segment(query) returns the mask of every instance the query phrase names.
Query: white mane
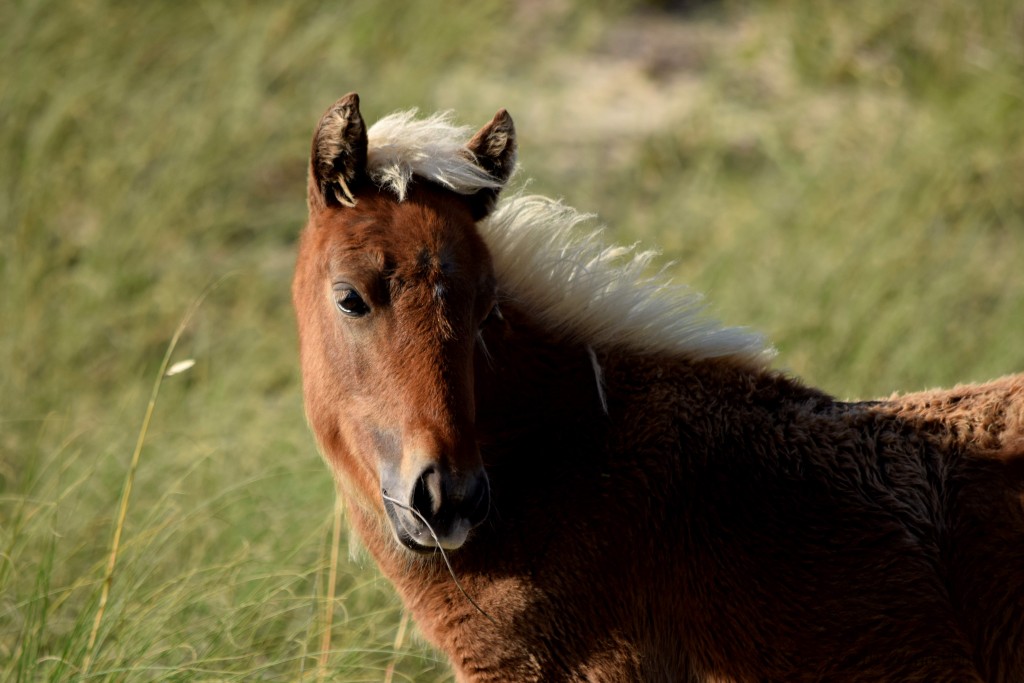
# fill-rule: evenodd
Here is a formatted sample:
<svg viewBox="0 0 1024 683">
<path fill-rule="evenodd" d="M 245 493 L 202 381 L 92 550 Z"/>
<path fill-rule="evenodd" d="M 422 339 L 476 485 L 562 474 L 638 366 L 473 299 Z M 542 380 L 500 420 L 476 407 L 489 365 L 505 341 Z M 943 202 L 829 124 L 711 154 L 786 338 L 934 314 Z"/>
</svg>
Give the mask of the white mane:
<svg viewBox="0 0 1024 683">
<path fill-rule="evenodd" d="M 501 295 L 529 309 L 547 328 L 597 349 L 620 348 L 643 353 L 665 353 L 699 359 L 731 356 L 762 364 L 771 356 L 762 337 L 742 328 L 725 327 L 705 315 L 702 295 L 672 281 L 662 272 L 650 275 L 650 263 L 657 253 L 604 244 L 599 230 L 583 231 L 578 227 L 592 217 L 542 196 L 515 195 L 500 202 L 492 214 L 477 225 L 491 252 Z M 391 189 L 402 199 L 414 174 L 463 194 L 502 186 L 471 161 L 464 151 L 472 130 L 452 124 L 449 112 L 416 121 L 415 110 L 388 115 L 369 129 L 368 172 L 377 185 Z"/>
<path fill-rule="evenodd" d="M 500 203 L 494 213 L 478 226 L 492 253 L 501 292 L 526 306 L 546 327 L 598 349 L 617 347 L 644 353 L 680 354 L 693 359 L 736 356 L 763 363 L 769 356 L 763 337 L 742 328 L 725 327 L 704 315 L 703 297 L 684 285 L 673 283 L 664 272 L 650 273 L 650 265 L 657 252 L 637 251 L 635 247 L 607 246 L 599 230 L 583 231 L 578 226 L 593 217 L 542 196 L 515 196 Z"/>
<path fill-rule="evenodd" d="M 392 190 L 400 200 L 404 200 L 411 179 L 415 175 L 462 194 L 470 194 L 485 188 L 500 189 L 502 185 L 477 165 L 464 149 L 472 134 L 471 128 L 453 125 L 451 112 L 437 113 L 425 119 L 415 119 L 416 109 L 410 111 L 393 113 L 376 122 L 368 131 L 368 148 L 367 171 L 373 181 L 379 186 Z"/>
</svg>

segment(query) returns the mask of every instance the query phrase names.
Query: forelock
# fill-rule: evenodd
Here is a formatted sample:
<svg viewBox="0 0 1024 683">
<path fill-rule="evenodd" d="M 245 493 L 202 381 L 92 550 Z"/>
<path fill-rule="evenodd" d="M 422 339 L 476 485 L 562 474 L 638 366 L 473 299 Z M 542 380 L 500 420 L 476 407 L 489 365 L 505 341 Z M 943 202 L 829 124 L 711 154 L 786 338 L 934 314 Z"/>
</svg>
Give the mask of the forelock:
<svg viewBox="0 0 1024 683">
<path fill-rule="evenodd" d="M 382 188 L 392 191 L 400 200 L 404 200 L 414 175 L 461 194 L 472 194 L 483 189 L 500 189 L 503 184 L 479 167 L 465 147 L 473 132 L 469 127 L 454 125 L 452 112 L 442 112 L 423 119 L 416 119 L 417 109 L 390 114 L 379 120 L 368 131 L 369 142 L 367 171 L 372 181 Z"/>
</svg>

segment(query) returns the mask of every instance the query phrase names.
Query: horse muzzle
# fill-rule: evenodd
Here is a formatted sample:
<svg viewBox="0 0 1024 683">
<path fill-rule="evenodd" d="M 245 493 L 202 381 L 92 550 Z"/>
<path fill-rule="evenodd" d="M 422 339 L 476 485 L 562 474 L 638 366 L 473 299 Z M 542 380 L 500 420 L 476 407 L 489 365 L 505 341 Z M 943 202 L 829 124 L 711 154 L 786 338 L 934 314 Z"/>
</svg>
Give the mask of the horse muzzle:
<svg viewBox="0 0 1024 683">
<path fill-rule="evenodd" d="M 382 498 L 387 516 L 397 540 L 408 549 L 418 552 L 430 552 L 439 547 L 446 550 L 456 550 L 465 543 L 471 530 L 485 520 L 490 506 L 490 488 L 484 468 L 458 476 L 441 468 L 436 463 L 427 466 L 411 484 L 403 487 L 401 482 L 382 482 Z"/>
</svg>

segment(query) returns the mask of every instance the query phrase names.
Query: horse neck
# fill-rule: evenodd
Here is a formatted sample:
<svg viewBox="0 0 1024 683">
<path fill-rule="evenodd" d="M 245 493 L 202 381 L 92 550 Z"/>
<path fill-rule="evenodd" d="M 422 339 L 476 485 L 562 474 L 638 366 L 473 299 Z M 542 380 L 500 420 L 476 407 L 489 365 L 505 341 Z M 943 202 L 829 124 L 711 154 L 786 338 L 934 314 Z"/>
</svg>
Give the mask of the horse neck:
<svg viewBox="0 0 1024 683">
<path fill-rule="evenodd" d="M 477 371 L 477 435 L 494 494 L 495 504 L 511 528 L 528 517 L 543 524 L 543 519 L 578 514 L 592 504 L 593 493 L 611 478 L 617 478 L 615 495 L 641 495 L 654 485 L 666 501 L 679 498 L 681 492 L 672 490 L 690 465 L 687 458 L 724 457 L 715 446 L 723 440 L 756 439 L 768 433 L 767 425 L 781 406 L 820 401 L 829 402 L 831 398 L 746 358 L 698 359 L 636 353 L 626 348 L 594 348 L 536 324 L 527 311 L 507 309 L 508 328 L 498 342 L 488 345 L 491 355 L 480 360 Z M 733 433 L 745 414 L 767 428 Z M 685 432 L 686 450 L 680 440 Z"/>
<path fill-rule="evenodd" d="M 512 306 L 504 306 L 506 325 L 491 341 L 484 340 L 484 350 L 478 355 L 476 377 L 477 435 L 486 458 L 486 452 L 508 447 L 509 441 L 543 441 L 552 430 L 561 433 L 596 427 L 603 419 L 603 382 L 593 349 L 581 342 L 571 341 L 536 324 L 527 313 Z"/>
</svg>

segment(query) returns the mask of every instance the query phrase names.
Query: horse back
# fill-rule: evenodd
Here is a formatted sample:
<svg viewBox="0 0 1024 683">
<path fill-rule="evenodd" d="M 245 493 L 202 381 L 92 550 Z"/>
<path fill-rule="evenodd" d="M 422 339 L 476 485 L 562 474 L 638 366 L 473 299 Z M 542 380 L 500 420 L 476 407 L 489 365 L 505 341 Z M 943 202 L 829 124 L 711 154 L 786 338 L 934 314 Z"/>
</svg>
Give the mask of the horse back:
<svg viewBox="0 0 1024 683">
<path fill-rule="evenodd" d="M 975 658 L 987 680 L 1024 680 L 1024 373 L 984 384 L 894 397 L 882 404 L 900 421 L 932 443 L 941 460 L 936 485 L 941 491 L 943 536 L 942 550 L 952 600 L 975 647 Z"/>
<path fill-rule="evenodd" d="M 685 638 L 696 670 L 736 680 L 1024 680 L 1024 374 L 987 384 L 846 404 L 774 372 L 747 372 L 725 363 L 700 363 L 663 376 L 630 367 L 631 381 L 644 386 L 624 402 L 637 410 L 624 424 L 642 424 L 671 404 L 682 462 L 677 528 L 685 528 L 680 556 L 687 570 L 674 574 L 684 596 Z M 614 369 L 609 367 L 611 408 L 618 406 Z M 634 449 L 642 440 L 635 429 L 627 428 Z"/>
</svg>

